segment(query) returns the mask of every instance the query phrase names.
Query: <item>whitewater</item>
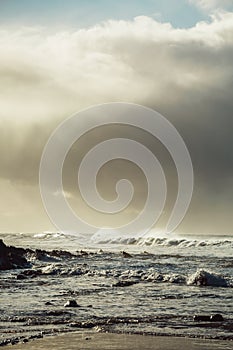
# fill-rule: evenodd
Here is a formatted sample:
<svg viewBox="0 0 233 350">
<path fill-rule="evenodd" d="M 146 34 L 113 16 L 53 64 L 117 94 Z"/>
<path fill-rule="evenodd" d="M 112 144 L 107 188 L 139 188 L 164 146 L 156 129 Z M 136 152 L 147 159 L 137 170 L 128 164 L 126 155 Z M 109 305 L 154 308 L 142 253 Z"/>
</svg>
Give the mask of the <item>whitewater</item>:
<svg viewBox="0 0 233 350">
<path fill-rule="evenodd" d="M 44 333 L 65 332 L 87 328 L 104 331 L 131 333 L 184 336 L 216 339 L 233 340 L 233 238 L 229 235 L 222 236 L 173 234 L 161 236 L 158 232 L 141 237 L 108 235 L 101 231 L 90 239 L 86 239 L 85 235 L 70 235 L 49 232 L 24 234 L 24 233 L 1 234 L 0 237 L 6 244 L 31 249 L 27 256 L 30 267 L 0 272 L 0 293 L 1 303 L 0 321 L 1 337 L 4 341 L 12 332 L 19 337 Z M 76 300 L 79 307 L 75 308 L 63 307 L 69 300 Z M 211 321 L 212 315 L 222 315 L 222 320 Z M 57 253 L 61 251 L 69 251 L 71 255 Z M 205 320 L 199 320 L 198 316 L 206 316 Z"/>
</svg>

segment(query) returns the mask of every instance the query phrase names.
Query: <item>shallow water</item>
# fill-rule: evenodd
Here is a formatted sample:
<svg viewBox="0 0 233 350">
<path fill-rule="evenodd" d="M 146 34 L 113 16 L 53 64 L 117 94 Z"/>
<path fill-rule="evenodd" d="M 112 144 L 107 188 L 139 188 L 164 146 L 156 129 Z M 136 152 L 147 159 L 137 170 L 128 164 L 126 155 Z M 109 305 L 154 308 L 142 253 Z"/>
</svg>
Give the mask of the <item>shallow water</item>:
<svg viewBox="0 0 233 350">
<path fill-rule="evenodd" d="M 100 239 L 86 246 L 75 237 L 48 233 L 46 234 L 27 234 L 1 235 L 5 243 L 23 247 L 29 247 L 50 250 L 57 248 L 80 252 L 69 259 L 52 257 L 48 254 L 39 260 L 31 258 L 31 270 L 40 271 L 38 276 L 19 279 L 21 270 L 13 270 L 0 273 L 0 330 L 1 338 L 23 337 L 65 331 L 87 328 L 117 332 L 124 332 L 182 336 L 233 339 L 233 277 L 233 240 L 229 237 L 215 237 L 211 239 L 200 237 L 149 237 L 138 239 Z M 199 322 L 192 320 L 195 314 L 208 315 L 221 313 L 225 322 Z M 65 308 L 63 304 L 74 298 L 80 306 L 76 308 Z M 126 250 L 130 255 L 122 254 Z M 88 255 L 79 250 L 87 251 Z"/>
<path fill-rule="evenodd" d="M 46 349 L 55 350 L 94 350 L 142 350 L 178 350 L 182 349 L 195 350 L 230 350 L 232 348 L 228 342 L 212 340 L 206 341 L 194 339 L 167 337 L 159 337 L 144 336 L 119 334 L 81 333 L 83 334 L 75 333 L 67 336 L 51 337 L 25 345 L 25 344 L 16 346 L 16 350 L 42 350 Z"/>
</svg>

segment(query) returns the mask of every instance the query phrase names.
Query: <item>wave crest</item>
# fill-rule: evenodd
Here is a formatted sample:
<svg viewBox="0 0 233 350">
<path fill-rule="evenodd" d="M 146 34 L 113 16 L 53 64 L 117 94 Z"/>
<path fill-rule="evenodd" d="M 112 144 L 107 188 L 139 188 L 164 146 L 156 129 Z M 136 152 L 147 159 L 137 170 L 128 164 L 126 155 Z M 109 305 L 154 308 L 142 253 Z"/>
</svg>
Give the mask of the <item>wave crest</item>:
<svg viewBox="0 0 233 350">
<path fill-rule="evenodd" d="M 99 235 L 99 236 L 95 237 L 94 242 L 98 244 L 124 244 L 128 245 L 151 246 L 163 246 L 170 247 L 175 246 L 187 248 L 185 247 L 205 247 L 207 246 L 220 247 L 224 246 L 225 247 L 233 248 L 233 240 L 227 239 L 226 238 L 220 239 L 215 239 L 211 238 L 202 240 L 197 238 L 193 239 L 178 237 L 132 237 L 134 236 L 128 237 L 118 237 L 120 236 L 109 237 Z"/>
</svg>

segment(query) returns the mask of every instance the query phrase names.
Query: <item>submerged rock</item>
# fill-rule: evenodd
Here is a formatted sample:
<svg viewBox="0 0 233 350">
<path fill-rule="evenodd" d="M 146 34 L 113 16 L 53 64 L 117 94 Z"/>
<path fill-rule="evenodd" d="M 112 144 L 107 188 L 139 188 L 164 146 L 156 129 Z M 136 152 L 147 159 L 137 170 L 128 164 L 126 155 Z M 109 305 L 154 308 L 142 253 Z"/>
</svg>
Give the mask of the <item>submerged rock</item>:
<svg viewBox="0 0 233 350">
<path fill-rule="evenodd" d="M 24 255 L 26 254 L 26 250 L 22 248 L 18 248 L 11 246 L 6 246 L 2 240 L 0 238 L 0 270 L 7 270 L 17 268 L 22 268 L 27 266 L 28 265 L 28 261 L 26 259 Z"/>
</svg>

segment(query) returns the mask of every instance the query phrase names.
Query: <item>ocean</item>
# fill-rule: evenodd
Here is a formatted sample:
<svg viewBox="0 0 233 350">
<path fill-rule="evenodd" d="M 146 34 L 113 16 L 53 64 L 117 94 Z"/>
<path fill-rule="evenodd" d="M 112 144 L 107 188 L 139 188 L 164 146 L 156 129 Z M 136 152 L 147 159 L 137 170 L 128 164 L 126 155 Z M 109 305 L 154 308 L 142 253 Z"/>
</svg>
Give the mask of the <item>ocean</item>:
<svg viewBox="0 0 233 350">
<path fill-rule="evenodd" d="M 43 336 L 43 335 L 87 329 L 107 332 L 184 336 L 202 338 L 233 340 L 233 240 L 231 236 L 178 235 L 173 234 L 161 236 L 157 234 L 149 234 L 145 237 L 105 237 L 100 235 L 88 242 L 76 236 L 47 232 L 48 233 L 14 234 L 1 234 L 0 238 L 8 245 L 33 249 L 34 253 L 28 251 L 27 256 L 30 265 L 26 268 L 0 271 L 0 343 L 4 344 L 10 339 L 23 339 Z M 77 307 L 66 307 L 72 299 L 77 302 Z M 60 250 L 71 252 L 72 254 L 59 253 Z M 222 319 L 212 317 L 221 314 Z"/>
</svg>

